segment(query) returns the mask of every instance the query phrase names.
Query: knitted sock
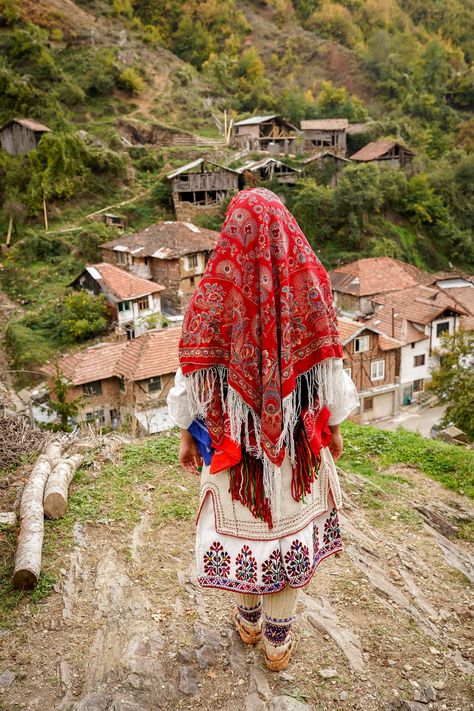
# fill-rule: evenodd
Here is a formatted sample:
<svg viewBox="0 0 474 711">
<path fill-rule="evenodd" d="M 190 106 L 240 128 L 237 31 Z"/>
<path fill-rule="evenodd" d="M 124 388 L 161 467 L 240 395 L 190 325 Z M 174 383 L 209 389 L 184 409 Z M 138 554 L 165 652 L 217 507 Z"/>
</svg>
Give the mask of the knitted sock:
<svg viewBox="0 0 474 711">
<path fill-rule="evenodd" d="M 260 625 L 262 613 L 262 601 L 260 596 L 235 593 L 235 596 L 239 613 L 246 627 L 257 627 Z"/>
<path fill-rule="evenodd" d="M 267 647 L 270 645 L 270 650 L 272 655 L 277 655 L 286 651 L 290 638 L 290 631 L 295 618 L 294 614 L 296 609 L 299 590 L 288 585 L 281 592 L 264 596 L 265 623 L 264 621 L 264 642 Z"/>
</svg>

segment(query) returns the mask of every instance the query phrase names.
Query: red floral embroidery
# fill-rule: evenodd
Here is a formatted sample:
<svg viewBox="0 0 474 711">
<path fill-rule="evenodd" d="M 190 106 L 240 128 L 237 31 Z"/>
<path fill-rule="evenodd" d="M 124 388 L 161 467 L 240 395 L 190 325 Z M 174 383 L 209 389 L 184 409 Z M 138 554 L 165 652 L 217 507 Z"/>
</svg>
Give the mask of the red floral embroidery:
<svg viewBox="0 0 474 711">
<path fill-rule="evenodd" d="M 228 577 L 230 572 L 230 556 L 223 548 L 222 544 L 218 542 L 214 542 L 204 556 L 204 570 L 207 575 L 221 577 Z"/>
<path fill-rule="evenodd" d="M 257 563 L 255 558 L 252 554 L 251 550 L 248 545 L 244 545 L 236 559 L 236 579 L 249 582 L 256 582 L 257 578 Z"/>
</svg>

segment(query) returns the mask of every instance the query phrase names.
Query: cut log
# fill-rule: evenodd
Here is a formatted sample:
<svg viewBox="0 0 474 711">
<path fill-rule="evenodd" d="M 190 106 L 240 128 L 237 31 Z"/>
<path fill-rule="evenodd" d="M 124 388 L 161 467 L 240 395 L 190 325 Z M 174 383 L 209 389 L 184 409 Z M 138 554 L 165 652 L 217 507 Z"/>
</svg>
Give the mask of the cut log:
<svg viewBox="0 0 474 711">
<path fill-rule="evenodd" d="M 20 530 L 15 559 L 15 566 L 13 576 L 13 583 L 16 588 L 32 588 L 36 583 L 40 574 L 44 528 L 43 494 L 46 482 L 51 471 L 51 463 L 49 457 L 45 455 L 40 455 L 33 468 L 28 481 L 25 486 L 22 496 L 20 508 Z"/>
<path fill-rule="evenodd" d="M 52 519 L 56 519 L 61 517 L 66 513 L 67 509 L 68 487 L 73 478 L 74 474 L 83 462 L 83 455 L 77 454 L 65 459 L 61 459 L 56 462 L 48 478 L 45 489 L 44 496 L 44 512 L 46 516 Z"/>
</svg>

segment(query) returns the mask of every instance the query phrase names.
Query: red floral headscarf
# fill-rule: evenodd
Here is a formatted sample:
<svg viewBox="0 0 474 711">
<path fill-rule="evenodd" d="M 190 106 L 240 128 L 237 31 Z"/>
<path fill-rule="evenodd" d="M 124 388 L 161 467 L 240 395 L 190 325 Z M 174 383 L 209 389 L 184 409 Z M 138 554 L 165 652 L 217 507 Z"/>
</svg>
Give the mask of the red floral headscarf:
<svg viewBox="0 0 474 711">
<path fill-rule="evenodd" d="M 180 364 L 187 379 L 193 415 L 204 416 L 214 443 L 218 444 L 227 432 L 234 441 L 250 448 L 255 457 L 280 466 L 286 451 L 294 459 L 293 429 L 300 413 L 301 381 L 306 379 L 310 410 L 325 401 L 320 388 L 313 401 L 313 391 L 323 384 L 323 368 L 328 359 L 343 357 L 328 275 L 313 251 L 293 216 L 274 193 L 263 187 L 239 191 L 229 205 L 220 238 L 185 314 L 180 345 Z"/>
</svg>

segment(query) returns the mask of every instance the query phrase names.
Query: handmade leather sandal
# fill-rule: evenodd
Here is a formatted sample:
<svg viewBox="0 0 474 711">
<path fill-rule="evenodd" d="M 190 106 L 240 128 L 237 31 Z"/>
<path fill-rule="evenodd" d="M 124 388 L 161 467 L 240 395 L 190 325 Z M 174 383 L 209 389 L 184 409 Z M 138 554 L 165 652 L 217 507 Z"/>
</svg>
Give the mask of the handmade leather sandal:
<svg viewBox="0 0 474 711">
<path fill-rule="evenodd" d="M 280 672 L 286 669 L 290 660 L 295 644 L 293 639 L 291 636 L 288 644 L 288 648 L 284 653 L 277 656 L 273 656 L 268 654 L 267 645 L 264 645 L 265 660 L 267 668 L 272 671 Z"/>
<path fill-rule="evenodd" d="M 237 606 L 232 609 L 232 619 L 235 627 L 244 643 L 250 645 L 255 645 L 262 639 L 263 633 L 263 624 L 261 621 L 260 625 L 254 628 L 250 628 L 246 627 L 244 622 L 242 619 Z"/>
</svg>

